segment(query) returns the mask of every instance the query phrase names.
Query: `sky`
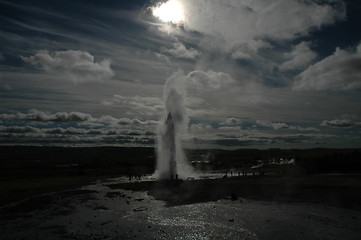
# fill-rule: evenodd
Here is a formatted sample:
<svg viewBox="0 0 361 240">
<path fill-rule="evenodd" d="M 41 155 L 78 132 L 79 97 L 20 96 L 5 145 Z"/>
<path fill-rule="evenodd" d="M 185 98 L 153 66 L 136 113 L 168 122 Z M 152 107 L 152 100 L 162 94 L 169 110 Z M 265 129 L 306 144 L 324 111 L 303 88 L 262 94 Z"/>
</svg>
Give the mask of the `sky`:
<svg viewBox="0 0 361 240">
<path fill-rule="evenodd" d="M 354 0 L 176 0 L 181 9 L 167 16 L 156 14 L 165 2 L 140 0 L 75 0 L 69 1 L 51 0 L 0 0 L 0 145 L 109 146 L 129 146 L 152 147 L 156 145 L 158 126 L 164 119 L 164 90 L 167 80 L 176 78 L 187 114 L 186 129 L 180 136 L 185 148 L 360 148 L 361 139 L 361 1 Z"/>
</svg>

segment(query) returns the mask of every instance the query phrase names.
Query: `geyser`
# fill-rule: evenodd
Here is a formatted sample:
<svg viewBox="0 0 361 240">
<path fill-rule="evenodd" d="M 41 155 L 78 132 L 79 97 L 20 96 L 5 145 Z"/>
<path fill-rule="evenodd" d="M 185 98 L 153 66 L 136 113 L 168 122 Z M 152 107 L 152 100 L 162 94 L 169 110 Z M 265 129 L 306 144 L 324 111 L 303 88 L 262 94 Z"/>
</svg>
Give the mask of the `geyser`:
<svg viewBox="0 0 361 240">
<path fill-rule="evenodd" d="M 169 113 L 165 122 L 165 127 L 166 129 L 164 138 L 165 137 L 166 148 L 167 148 L 169 152 L 169 171 L 168 176 L 169 174 L 172 180 L 174 177 L 178 178 L 177 175 L 176 157 L 175 152 L 176 154 L 175 143 L 175 133 L 173 117 L 172 117 L 171 113 Z"/>
<path fill-rule="evenodd" d="M 185 85 L 186 77 L 182 71 L 178 71 L 168 78 L 163 89 L 163 97 L 165 108 L 165 110 L 160 122 L 158 130 L 157 163 L 156 171 L 155 171 L 154 176 L 159 179 L 165 179 L 188 178 L 194 174 L 192 167 L 187 163 L 185 155 L 181 145 L 181 137 L 186 131 L 188 120 L 187 122 L 186 110 L 184 105 L 185 89 Z"/>
</svg>

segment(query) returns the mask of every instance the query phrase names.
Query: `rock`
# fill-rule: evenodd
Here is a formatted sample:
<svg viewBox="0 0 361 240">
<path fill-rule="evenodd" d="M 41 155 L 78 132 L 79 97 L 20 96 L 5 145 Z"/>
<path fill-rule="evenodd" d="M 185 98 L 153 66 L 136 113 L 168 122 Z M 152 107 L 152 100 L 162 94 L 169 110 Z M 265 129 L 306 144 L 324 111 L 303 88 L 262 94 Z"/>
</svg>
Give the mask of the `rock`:
<svg viewBox="0 0 361 240">
<path fill-rule="evenodd" d="M 148 210 L 147 209 L 146 207 L 139 207 L 132 210 L 135 212 L 144 211 Z"/>
<path fill-rule="evenodd" d="M 101 223 L 102 226 L 110 223 L 114 221 L 111 220 L 106 222 Z"/>
</svg>

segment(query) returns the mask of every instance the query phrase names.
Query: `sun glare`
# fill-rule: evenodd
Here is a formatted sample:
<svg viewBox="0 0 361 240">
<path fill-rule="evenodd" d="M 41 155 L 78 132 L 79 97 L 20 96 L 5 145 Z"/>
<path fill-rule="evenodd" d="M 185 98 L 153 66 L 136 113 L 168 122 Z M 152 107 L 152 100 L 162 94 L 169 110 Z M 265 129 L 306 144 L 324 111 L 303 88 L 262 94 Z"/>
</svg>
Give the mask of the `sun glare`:
<svg viewBox="0 0 361 240">
<path fill-rule="evenodd" d="M 182 4 L 177 0 L 170 0 L 158 6 L 153 8 L 152 11 L 154 16 L 159 18 L 161 21 L 166 22 L 170 22 L 174 24 L 179 24 L 184 21 L 184 10 Z"/>
</svg>

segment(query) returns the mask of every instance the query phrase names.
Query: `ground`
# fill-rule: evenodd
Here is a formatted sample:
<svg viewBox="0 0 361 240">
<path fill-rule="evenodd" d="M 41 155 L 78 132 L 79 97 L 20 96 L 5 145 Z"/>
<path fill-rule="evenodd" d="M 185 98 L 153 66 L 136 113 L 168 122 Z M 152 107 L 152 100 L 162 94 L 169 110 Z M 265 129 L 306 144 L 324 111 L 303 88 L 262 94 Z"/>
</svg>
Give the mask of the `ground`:
<svg viewBox="0 0 361 240">
<path fill-rule="evenodd" d="M 316 201 L 288 201 L 265 198 L 243 197 L 240 190 L 235 192 L 233 187 L 227 187 L 236 182 L 238 186 L 243 186 L 237 178 L 225 180 L 200 180 L 158 183 L 148 181 L 124 183 L 128 180 L 116 178 L 96 182 L 93 184 L 75 189 L 38 195 L 21 201 L 6 205 L 1 208 L 0 226 L 0 234 L 2 240 L 19 239 L 148 239 L 358 239 L 361 234 L 361 223 L 360 210 L 357 203 L 346 206 L 342 204 L 333 204 L 333 201 L 325 203 Z M 193 189 L 199 192 L 200 187 L 204 188 L 206 183 L 208 187 L 207 192 L 213 191 L 211 184 L 224 184 L 224 189 L 233 189 L 230 193 L 226 191 L 209 200 L 196 197 L 193 201 L 188 186 L 198 186 Z M 164 195 L 159 195 L 160 190 L 168 189 L 168 193 Z M 183 194 L 189 196 L 176 201 Z M 154 189 L 147 189 L 150 185 Z M 173 193 L 180 191 L 178 195 Z"/>
</svg>

